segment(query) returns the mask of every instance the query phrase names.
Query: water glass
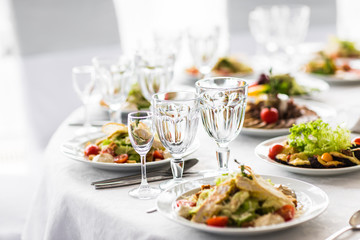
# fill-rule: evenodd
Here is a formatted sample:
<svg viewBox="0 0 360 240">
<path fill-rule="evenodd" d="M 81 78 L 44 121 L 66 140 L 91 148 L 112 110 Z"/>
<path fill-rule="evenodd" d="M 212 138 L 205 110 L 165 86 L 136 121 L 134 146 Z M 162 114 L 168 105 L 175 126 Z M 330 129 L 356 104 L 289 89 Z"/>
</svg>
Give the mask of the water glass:
<svg viewBox="0 0 360 240">
<path fill-rule="evenodd" d="M 137 112 L 133 112 L 128 114 L 128 131 L 130 140 L 132 145 L 136 152 L 140 155 L 141 159 L 141 184 L 138 188 L 132 189 L 129 193 L 130 196 L 141 199 L 148 199 L 155 198 L 160 192 L 159 188 L 150 187 L 147 181 L 146 174 L 146 155 L 151 148 L 153 143 L 154 137 L 154 130 L 152 121 L 153 117 L 151 112 L 145 111 L 139 111 Z"/>
<path fill-rule="evenodd" d="M 218 47 L 219 41 L 219 27 L 206 28 L 202 27 L 203 28 L 192 28 L 188 29 L 188 38 L 190 51 L 194 61 L 195 65 L 199 71 L 204 77 L 209 75 L 211 71 L 213 65 L 215 64 Z"/>
<path fill-rule="evenodd" d="M 104 102 L 107 104 L 109 109 L 110 119 L 113 122 L 117 122 L 121 123 L 121 109 L 125 102 L 132 83 L 133 77 L 133 64 L 131 60 L 125 57 L 122 58 L 118 57 L 94 57 L 92 60 L 93 64 L 95 67 L 97 79 L 98 80 Z"/>
<path fill-rule="evenodd" d="M 173 175 L 173 179 L 160 185 L 160 188 L 165 189 L 182 182 L 182 178 L 184 165 L 183 155 L 194 141 L 196 135 L 199 119 L 199 100 L 196 93 L 183 91 L 185 92 L 170 92 L 158 93 L 153 95 L 153 102 L 154 122 L 158 136 L 163 145 L 172 155 L 171 163 L 171 167 Z"/>
<path fill-rule="evenodd" d="M 89 120 L 89 118 L 88 109 L 91 98 L 94 94 L 96 86 L 95 75 L 94 68 L 91 66 L 78 66 L 72 68 L 72 76 L 73 86 L 75 90 L 75 91 L 81 100 L 84 106 L 84 121 L 83 128 L 78 132 L 79 134 L 91 132 L 94 130 L 91 126 Z"/>
<path fill-rule="evenodd" d="M 204 127 L 209 136 L 214 139 L 218 147 L 216 153 L 219 168 L 216 174 L 228 172 L 228 163 L 230 155 L 230 150 L 228 146 L 231 141 L 237 137 L 241 130 L 245 114 L 248 85 L 244 80 L 238 78 L 226 77 L 219 77 L 215 78 L 208 78 L 197 81 L 195 85 L 200 101 L 200 113 Z"/>
<path fill-rule="evenodd" d="M 135 57 L 136 69 L 137 75 L 137 79 L 141 89 L 143 96 L 150 102 L 152 101 L 152 97 L 154 93 L 162 92 L 167 90 L 173 77 L 175 59 L 175 55 L 170 53 L 168 54 L 161 55 L 156 51 L 146 51 L 138 52 Z"/>
</svg>

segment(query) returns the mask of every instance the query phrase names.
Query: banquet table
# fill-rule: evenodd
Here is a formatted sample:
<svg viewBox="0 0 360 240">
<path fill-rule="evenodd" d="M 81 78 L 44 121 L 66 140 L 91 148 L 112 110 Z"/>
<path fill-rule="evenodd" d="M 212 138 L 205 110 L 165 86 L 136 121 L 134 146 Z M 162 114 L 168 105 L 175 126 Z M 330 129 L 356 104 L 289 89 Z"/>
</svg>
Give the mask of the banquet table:
<svg viewBox="0 0 360 240">
<path fill-rule="evenodd" d="M 61 144 L 73 137 L 78 128 L 68 124 L 81 116 L 81 109 L 76 109 L 59 127 L 48 144 L 45 154 L 46 165 L 44 174 L 23 234 L 23 239 L 155 239 L 280 239 L 324 239 L 339 229 L 348 225 L 348 220 L 352 213 L 360 209 L 360 193 L 359 189 L 360 171 L 334 176 L 308 176 L 288 172 L 282 169 L 264 162 L 256 157 L 254 153 L 254 148 L 267 138 L 248 136 L 241 134 L 230 144 L 231 152 L 230 169 L 236 169 L 237 165 L 231 160 L 235 158 L 249 166 L 256 172 L 260 174 L 274 175 L 298 179 L 316 185 L 326 192 L 329 197 L 330 202 L 326 211 L 317 218 L 291 228 L 263 235 L 253 236 L 222 236 L 203 232 L 180 225 L 164 217 L 159 212 L 145 213 L 149 209 L 155 207 L 156 200 L 138 200 L 129 196 L 128 192 L 133 186 L 101 190 L 96 190 L 90 184 L 94 181 L 123 175 L 123 173 L 101 170 L 67 158 L 60 151 Z M 340 111 L 344 106 L 357 104 L 359 110 L 358 95 L 360 91 L 360 85 L 333 85 L 328 92 L 320 94 L 315 100 L 328 104 Z M 200 143 L 200 148 L 188 157 L 196 157 L 201 161 L 192 169 L 198 171 L 208 169 L 216 169 L 217 165 L 215 155 L 216 143 L 206 134 L 201 123 L 198 129 L 197 137 Z M 344 235 L 349 239 L 360 239 L 360 232 L 351 231 Z M 155 186 L 160 182 L 150 183 Z"/>
</svg>

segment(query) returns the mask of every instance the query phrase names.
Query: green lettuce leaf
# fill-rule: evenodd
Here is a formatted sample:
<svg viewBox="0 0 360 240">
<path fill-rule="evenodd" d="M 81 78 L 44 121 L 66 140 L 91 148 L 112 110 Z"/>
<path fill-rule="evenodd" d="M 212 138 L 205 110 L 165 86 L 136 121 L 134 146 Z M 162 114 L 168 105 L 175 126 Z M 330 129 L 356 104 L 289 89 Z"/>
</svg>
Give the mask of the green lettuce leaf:
<svg viewBox="0 0 360 240">
<path fill-rule="evenodd" d="M 350 136 L 350 132 L 349 130 L 338 125 L 334 130 L 328 123 L 326 123 L 319 119 L 315 121 L 302 124 L 294 125 L 290 130 L 290 134 L 288 138 L 289 145 L 295 148 L 300 152 L 303 152 L 309 156 L 320 155 L 326 152 L 338 151 L 346 149 L 351 146 Z"/>
</svg>

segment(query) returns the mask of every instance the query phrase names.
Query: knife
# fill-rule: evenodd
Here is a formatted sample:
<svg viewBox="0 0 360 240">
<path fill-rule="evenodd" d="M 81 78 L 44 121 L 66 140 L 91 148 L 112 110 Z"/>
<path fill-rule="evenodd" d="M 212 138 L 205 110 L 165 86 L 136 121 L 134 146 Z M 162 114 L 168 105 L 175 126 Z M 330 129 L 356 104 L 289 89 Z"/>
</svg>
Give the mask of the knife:
<svg viewBox="0 0 360 240">
<path fill-rule="evenodd" d="M 128 186 L 132 185 L 139 184 L 141 183 L 141 179 L 139 178 L 135 179 L 131 179 L 123 180 L 115 182 L 102 183 L 94 184 L 96 190 L 103 189 L 113 188 L 117 187 Z M 169 175 L 170 176 L 154 176 L 147 178 L 147 182 L 152 182 L 171 179 L 174 177 Z"/>
<path fill-rule="evenodd" d="M 102 183 L 109 183 L 123 181 L 121 180 L 140 179 L 142 174 L 138 173 L 137 174 L 121 177 L 114 178 L 96 181 L 92 182 L 91 185 L 101 184 Z M 171 166 L 170 168 L 164 171 L 151 171 L 147 172 L 147 177 L 150 178 L 155 176 L 159 176 L 159 174 L 162 174 L 162 176 L 168 176 L 172 177 L 172 173 Z M 197 164 L 199 161 L 198 159 L 194 158 L 190 159 L 185 160 L 184 165 L 184 175 L 188 174 L 187 173 L 186 171 Z M 192 173 L 188 173 L 190 174 L 194 174 L 193 171 Z"/>
</svg>

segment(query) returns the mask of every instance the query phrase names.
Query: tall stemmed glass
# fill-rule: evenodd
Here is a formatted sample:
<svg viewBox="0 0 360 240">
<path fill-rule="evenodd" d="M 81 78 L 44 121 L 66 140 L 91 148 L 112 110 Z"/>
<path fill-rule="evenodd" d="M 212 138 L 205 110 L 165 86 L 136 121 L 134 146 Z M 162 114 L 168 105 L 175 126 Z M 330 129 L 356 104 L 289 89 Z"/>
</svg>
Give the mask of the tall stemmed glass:
<svg viewBox="0 0 360 240">
<path fill-rule="evenodd" d="M 171 167 L 173 175 L 173 179 L 160 185 L 160 188 L 165 189 L 182 182 L 182 178 L 184 165 L 183 155 L 194 141 L 196 135 L 199 119 L 199 110 L 198 108 L 199 100 L 196 93 L 183 91 L 185 92 L 170 92 L 158 93 L 153 95 L 153 105 L 154 119 L 156 130 L 160 140 L 164 146 L 172 155 L 171 163 Z"/>
<path fill-rule="evenodd" d="M 113 122 L 117 122 L 121 123 L 121 108 L 126 101 L 131 84 L 133 76 L 133 67 L 132 62 L 129 58 L 111 57 L 94 57 L 92 61 L 95 67 L 97 77 L 100 87 L 104 102 L 108 105 L 109 109 L 110 119 Z"/>
<path fill-rule="evenodd" d="M 218 146 L 216 153 L 219 168 L 216 174 L 228 172 L 228 163 L 230 155 L 230 150 L 228 146 L 231 141 L 237 137 L 241 130 L 245 114 L 248 85 L 244 80 L 236 78 L 226 77 L 218 77 L 199 80 L 195 83 L 196 89 L 200 99 L 200 112 L 205 130 L 206 130 L 210 137 L 214 139 Z"/>
<path fill-rule="evenodd" d="M 129 137 L 132 145 L 136 152 L 140 155 L 141 159 L 141 174 L 142 178 L 141 180 L 141 184 L 138 188 L 132 189 L 129 193 L 130 196 L 141 199 L 148 199 L 155 198 L 160 192 L 159 188 L 150 187 L 147 181 L 146 176 L 146 155 L 151 148 L 153 143 L 154 137 L 154 130 L 152 120 L 152 113 L 148 111 L 139 111 L 137 112 L 133 112 L 128 114 L 128 127 Z"/>
<path fill-rule="evenodd" d="M 91 66 L 78 66 L 73 68 L 72 69 L 72 76 L 73 86 L 75 90 L 75 91 L 80 98 L 84 106 L 83 108 L 84 110 L 84 121 L 83 128 L 76 133 L 81 134 L 83 134 L 94 131 L 96 130 L 90 126 L 88 108 L 91 98 L 94 93 L 95 89 L 95 77 L 94 68 Z"/>
<path fill-rule="evenodd" d="M 202 77 L 206 77 L 210 74 L 212 66 L 215 62 L 216 54 L 218 49 L 219 39 L 219 27 L 216 26 L 212 28 L 192 28 L 188 29 L 188 38 L 190 51 L 194 61 L 195 66 L 197 67 L 199 71 L 202 75 Z"/>
<path fill-rule="evenodd" d="M 156 93 L 166 91 L 168 88 L 173 77 L 175 57 L 174 54 L 170 54 L 160 55 L 155 51 L 143 51 L 137 53 L 135 57 L 136 70 L 137 74 L 137 79 L 141 89 L 142 93 L 146 99 L 150 102 L 152 101 L 152 95 Z"/>
</svg>

